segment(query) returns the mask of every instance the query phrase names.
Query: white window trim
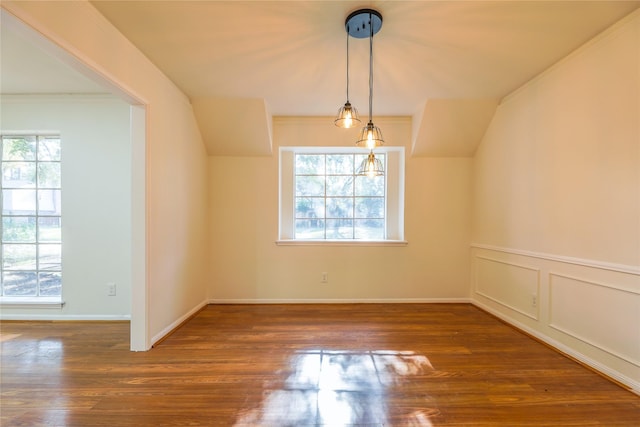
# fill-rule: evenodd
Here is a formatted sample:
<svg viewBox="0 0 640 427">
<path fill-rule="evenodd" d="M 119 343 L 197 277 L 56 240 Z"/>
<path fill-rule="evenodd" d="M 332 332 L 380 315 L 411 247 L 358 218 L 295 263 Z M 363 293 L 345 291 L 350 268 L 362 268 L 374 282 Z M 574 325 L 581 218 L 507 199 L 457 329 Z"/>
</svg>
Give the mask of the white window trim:
<svg viewBox="0 0 640 427">
<path fill-rule="evenodd" d="M 317 245 L 334 246 L 404 246 L 408 244 L 404 237 L 404 160 L 405 156 L 404 147 L 384 147 L 376 149 L 377 152 L 384 152 L 387 158 L 386 183 L 386 210 L 385 217 L 387 238 L 382 240 L 359 240 L 355 239 L 325 240 L 294 239 L 294 218 L 295 214 L 294 197 L 294 154 L 299 153 L 342 154 L 351 154 L 357 151 L 352 148 L 342 147 L 292 147 L 280 147 L 279 152 L 279 234 L 275 244 L 285 246 L 313 246 Z M 366 154 L 366 150 L 360 151 Z"/>
<path fill-rule="evenodd" d="M 409 243 L 405 240 L 357 240 L 353 239 L 335 240 L 328 240 L 330 239 L 321 240 L 288 239 L 290 240 L 276 240 L 275 243 L 280 246 L 405 246 Z"/>
<path fill-rule="evenodd" d="M 10 297 L 0 297 L 0 308 L 12 308 L 21 309 L 25 308 L 34 309 L 62 309 L 65 303 L 60 296 L 42 296 L 38 297 L 28 296 L 25 297 L 21 296 L 12 296 Z"/>
</svg>

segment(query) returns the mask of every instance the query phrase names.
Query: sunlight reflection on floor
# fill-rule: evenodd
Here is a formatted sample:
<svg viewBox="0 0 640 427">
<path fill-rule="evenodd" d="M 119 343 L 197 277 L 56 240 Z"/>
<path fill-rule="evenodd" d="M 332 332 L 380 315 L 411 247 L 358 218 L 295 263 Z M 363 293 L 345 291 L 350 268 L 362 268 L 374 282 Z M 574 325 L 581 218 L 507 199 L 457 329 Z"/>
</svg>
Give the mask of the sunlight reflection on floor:
<svg viewBox="0 0 640 427">
<path fill-rule="evenodd" d="M 18 337 L 21 335 L 19 334 L 4 334 L 0 333 L 0 342 L 8 341 Z"/>
<path fill-rule="evenodd" d="M 0 338 L 1 346 L 0 351 L 3 357 L 12 358 L 19 358 L 20 364 L 14 373 L 26 373 L 20 383 L 23 388 L 33 387 L 34 391 L 39 393 L 40 402 L 46 402 L 46 405 L 39 406 L 37 410 L 41 411 L 46 422 L 38 425 L 66 426 L 67 411 L 59 409 L 69 407 L 68 395 L 57 392 L 62 386 L 64 375 L 59 374 L 65 363 L 65 348 L 63 340 L 55 337 L 35 339 L 22 334 L 1 334 Z M 49 400 L 41 397 L 47 393 L 51 394 Z M 27 401 L 20 403 L 29 407 Z M 0 425 L 4 425 L 1 420 Z"/>
<path fill-rule="evenodd" d="M 403 381 L 403 377 L 421 374 L 433 368 L 427 357 L 410 351 L 343 351 L 313 350 L 297 353 L 292 357 L 281 388 L 267 387 L 261 407 L 242 412 L 235 426 L 289 426 L 322 425 L 334 427 L 363 425 L 372 426 L 390 425 L 388 401 L 388 394 Z M 403 416 L 403 425 L 428 427 L 433 425 L 429 420 L 432 410 L 417 410 Z"/>
</svg>

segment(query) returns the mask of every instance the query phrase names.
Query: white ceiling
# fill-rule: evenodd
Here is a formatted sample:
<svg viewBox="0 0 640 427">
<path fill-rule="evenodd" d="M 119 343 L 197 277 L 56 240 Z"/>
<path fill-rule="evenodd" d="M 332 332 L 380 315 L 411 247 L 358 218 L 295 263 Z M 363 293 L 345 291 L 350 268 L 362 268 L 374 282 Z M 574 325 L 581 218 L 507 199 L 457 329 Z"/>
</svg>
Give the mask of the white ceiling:
<svg viewBox="0 0 640 427">
<path fill-rule="evenodd" d="M 374 38 L 374 115 L 411 115 L 430 98 L 502 98 L 639 6 L 637 1 L 314 1 L 121 1 L 99 0 L 91 3 L 178 85 L 190 98 L 219 97 L 264 98 L 272 115 L 333 115 L 345 100 L 345 63 L 346 45 L 345 18 L 352 10 L 372 6 L 383 15 L 382 29 Z M 351 100 L 366 116 L 368 101 L 368 39 L 351 39 Z"/>
<path fill-rule="evenodd" d="M 271 141 L 266 129 L 261 137 L 236 133 L 242 126 L 229 122 L 226 129 L 212 128 L 206 118 L 220 110 L 225 98 L 240 110 L 244 99 L 257 120 L 269 120 L 269 116 L 332 116 L 345 101 L 346 35 L 343 22 L 351 11 L 364 7 L 374 8 L 383 15 L 383 27 L 374 38 L 374 115 L 414 116 L 413 154 L 418 155 L 472 155 L 499 100 L 640 6 L 640 1 L 356 1 L 212 1 L 98 0 L 91 3 L 191 98 L 209 154 L 230 154 L 223 141 L 238 140 L 239 153 L 269 153 Z M 3 18 L 1 47 L 0 88 L 3 93 L 102 93 L 106 90 L 61 61 L 45 53 L 37 44 L 7 26 Z M 368 39 L 350 39 L 350 99 L 364 117 L 368 113 Z M 455 118 L 474 124 L 474 128 L 461 133 Z"/>
</svg>

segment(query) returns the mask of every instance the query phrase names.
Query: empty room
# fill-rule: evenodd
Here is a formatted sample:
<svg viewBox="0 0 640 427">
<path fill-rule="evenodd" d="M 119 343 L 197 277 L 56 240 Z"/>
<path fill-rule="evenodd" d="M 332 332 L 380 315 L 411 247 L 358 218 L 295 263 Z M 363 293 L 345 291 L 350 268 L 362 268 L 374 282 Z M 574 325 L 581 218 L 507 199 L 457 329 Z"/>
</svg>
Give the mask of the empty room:
<svg viewBox="0 0 640 427">
<path fill-rule="evenodd" d="M 39 1 L 3 0 L 0 4 L 0 116 L 2 187 L 0 318 L 0 425 L 8 426 L 640 426 L 640 1 L 317 1 L 115 0 Z"/>
</svg>

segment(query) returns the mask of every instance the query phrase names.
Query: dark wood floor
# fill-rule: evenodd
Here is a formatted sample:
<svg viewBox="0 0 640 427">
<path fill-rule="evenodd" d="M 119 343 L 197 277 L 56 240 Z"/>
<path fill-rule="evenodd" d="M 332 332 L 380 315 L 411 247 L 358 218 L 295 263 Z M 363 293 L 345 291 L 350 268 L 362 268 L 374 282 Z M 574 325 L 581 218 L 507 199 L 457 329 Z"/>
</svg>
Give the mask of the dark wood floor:
<svg viewBox="0 0 640 427">
<path fill-rule="evenodd" d="M 640 397 L 609 381 L 468 304 L 366 304 L 360 305 L 239 305 L 209 306 L 149 353 L 129 353 L 129 323 L 25 322 L 2 323 L 1 426 L 297 426 L 640 426 Z"/>
</svg>

